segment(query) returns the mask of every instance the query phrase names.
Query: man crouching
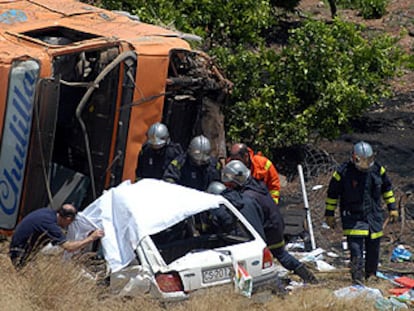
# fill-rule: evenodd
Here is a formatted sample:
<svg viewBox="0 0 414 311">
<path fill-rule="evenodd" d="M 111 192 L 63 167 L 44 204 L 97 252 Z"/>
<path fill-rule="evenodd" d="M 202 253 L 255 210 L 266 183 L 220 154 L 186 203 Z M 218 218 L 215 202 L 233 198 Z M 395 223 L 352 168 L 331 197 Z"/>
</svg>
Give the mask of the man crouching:
<svg viewBox="0 0 414 311">
<path fill-rule="evenodd" d="M 90 243 L 104 236 L 104 231 L 99 229 L 95 230 L 83 240 L 73 241 L 68 241 L 62 229 L 66 228 L 73 222 L 77 214 L 77 208 L 71 204 L 63 204 L 58 211 L 46 207 L 34 211 L 28 214 L 17 226 L 11 239 L 9 254 L 11 260 L 16 269 L 20 269 L 43 247 L 50 242 L 54 245 L 58 245 L 68 252 L 73 252 L 86 246 Z"/>
</svg>

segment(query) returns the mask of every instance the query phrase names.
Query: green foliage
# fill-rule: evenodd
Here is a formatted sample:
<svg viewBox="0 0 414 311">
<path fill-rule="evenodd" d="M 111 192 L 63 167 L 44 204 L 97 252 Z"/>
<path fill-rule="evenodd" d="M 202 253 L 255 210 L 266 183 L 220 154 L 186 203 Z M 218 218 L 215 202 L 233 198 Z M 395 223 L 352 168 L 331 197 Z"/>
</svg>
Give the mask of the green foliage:
<svg viewBox="0 0 414 311">
<path fill-rule="evenodd" d="M 142 21 L 174 28 L 180 31 L 192 33 L 201 36 L 204 40 L 204 49 L 208 49 L 216 46 L 231 46 L 240 42 L 249 43 L 250 45 L 259 43 L 262 39 L 257 35 L 261 30 L 266 28 L 270 19 L 270 14 L 271 8 L 267 0 L 235 0 L 231 1 L 223 0 L 135 0 L 132 12 L 138 16 Z"/>
<path fill-rule="evenodd" d="M 272 6 L 281 3 L 294 8 L 300 1 L 258 0 L 236 0 L 232 1 L 222 0 L 129 0 L 125 1 L 101 0 L 102 4 L 108 8 L 129 11 L 139 16 L 142 21 L 175 28 L 183 32 L 195 33 L 204 39 L 203 49 L 213 56 L 228 77 L 235 85 L 231 98 L 225 110 L 228 141 L 243 141 L 266 152 L 274 148 L 305 143 L 317 137 L 336 138 L 341 131 L 348 129 L 349 121 L 389 94 L 388 80 L 397 74 L 403 59 L 414 65 L 413 59 L 403 55 L 397 44 L 397 40 L 385 35 L 367 37 L 363 29 L 337 19 L 329 25 L 316 21 L 306 21 L 302 27 L 292 30 L 287 45 L 280 52 L 264 44 L 281 33 L 268 28 L 278 24 L 272 13 Z M 347 5 L 362 11 L 366 6 L 366 18 L 385 12 L 387 0 L 336 0 L 339 6 Z"/>
<path fill-rule="evenodd" d="M 414 55 L 412 54 L 408 55 L 404 55 L 406 56 L 406 67 L 411 70 L 414 70 Z"/>
<path fill-rule="evenodd" d="M 386 12 L 386 8 L 390 0 L 336 0 L 338 5 L 343 8 L 355 9 L 359 10 L 364 19 L 374 19 L 382 17 Z"/>
<path fill-rule="evenodd" d="M 235 82 L 234 103 L 227 108 L 226 117 L 230 124 L 227 135 L 232 140 L 247 140 L 253 145 L 260 145 L 265 151 L 275 147 L 287 146 L 308 142 L 311 137 L 319 137 L 336 138 L 342 130 L 347 129 L 350 120 L 389 94 L 387 80 L 394 76 L 401 62 L 402 53 L 396 44 L 397 40 L 383 35 L 374 37 L 369 40 L 364 38 L 360 29 L 351 24 L 337 20 L 330 25 L 315 21 L 308 21 L 300 28 L 291 31 L 289 42 L 280 54 L 265 48 L 255 52 L 244 51 L 243 55 L 234 54 L 227 59 L 226 67 L 231 79 Z"/>
<path fill-rule="evenodd" d="M 365 19 L 374 19 L 379 18 L 385 15 L 386 11 L 386 8 L 388 4 L 389 0 L 360 0 L 359 7 L 359 9 L 362 15 Z"/>
</svg>

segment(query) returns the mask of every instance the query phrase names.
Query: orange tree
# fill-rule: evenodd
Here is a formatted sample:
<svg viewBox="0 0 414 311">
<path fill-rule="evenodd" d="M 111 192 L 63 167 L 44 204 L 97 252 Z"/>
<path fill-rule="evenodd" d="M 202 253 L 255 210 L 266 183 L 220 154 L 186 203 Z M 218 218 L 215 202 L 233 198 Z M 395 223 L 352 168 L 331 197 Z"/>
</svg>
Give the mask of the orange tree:
<svg viewBox="0 0 414 311">
<path fill-rule="evenodd" d="M 193 33 L 203 38 L 203 43 L 193 46 L 204 50 L 214 57 L 227 76 L 235 85 L 233 94 L 224 109 L 226 120 L 227 136 L 229 141 L 243 141 L 266 152 L 276 147 L 282 147 L 309 142 L 320 137 L 336 138 L 341 131 L 348 130 L 351 118 L 357 117 L 382 98 L 389 95 L 389 80 L 397 73 L 405 57 L 397 45 L 398 39 L 383 35 L 367 35 L 363 28 L 337 19 L 331 24 L 306 19 L 296 28 L 290 31 L 287 44 L 277 51 L 272 44 L 279 39 L 277 11 L 278 0 L 236 0 L 232 1 L 220 0 L 101 0 L 101 4 L 108 8 L 126 10 L 135 14 L 143 21 L 171 27 L 183 32 Z M 291 0 L 288 10 L 294 8 L 299 1 Z"/>
</svg>

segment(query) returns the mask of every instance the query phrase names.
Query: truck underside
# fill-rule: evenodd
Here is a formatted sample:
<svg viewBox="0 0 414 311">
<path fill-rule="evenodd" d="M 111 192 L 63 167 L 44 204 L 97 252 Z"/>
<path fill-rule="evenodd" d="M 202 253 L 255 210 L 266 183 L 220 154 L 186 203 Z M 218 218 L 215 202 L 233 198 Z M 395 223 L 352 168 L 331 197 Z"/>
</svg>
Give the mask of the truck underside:
<svg viewBox="0 0 414 311">
<path fill-rule="evenodd" d="M 65 202 L 72 202 L 82 209 L 99 196 L 106 188 L 119 184 L 122 180 L 123 163 L 131 108 L 138 103 L 132 101 L 134 91 L 137 87 L 134 80 L 137 68 L 137 57 L 134 52 L 119 53 L 119 47 L 114 46 L 58 56 L 53 59 L 53 77 L 42 80 L 38 105 L 37 140 L 39 144 L 33 148 L 27 176 L 29 184 L 37 184 L 27 192 L 32 199 L 25 212 L 48 205 L 56 208 Z M 191 138 L 202 133 L 211 139 L 215 156 L 225 157 L 224 129 L 221 106 L 225 100 L 229 83 L 216 72 L 208 57 L 199 53 L 183 50 L 172 50 L 170 57 L 166 91 L 156 96 L 164 96 L 164 107 L 161 121 L 169 127 L 172 139 L 186 148 Z M 59 43 L 72 42 L 71 38 L 51 36 L 49 34 L 42 39 Z M 43 176 L 43 182 L 39 184 L 39 176 Z M 117 94 L 121 89 L 122 97 Z M 147 102 L 154 98 L 146 98 Z"/>
</svg>

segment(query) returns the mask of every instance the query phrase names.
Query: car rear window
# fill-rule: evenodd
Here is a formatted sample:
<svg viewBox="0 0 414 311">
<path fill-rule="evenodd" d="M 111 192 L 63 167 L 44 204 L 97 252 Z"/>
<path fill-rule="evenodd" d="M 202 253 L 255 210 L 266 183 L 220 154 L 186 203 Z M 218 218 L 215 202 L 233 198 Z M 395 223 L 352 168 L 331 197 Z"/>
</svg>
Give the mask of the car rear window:
<svg viewBox="0 0 414 311">
<path fill-rule="evenodd" d="M 213 249 L 247 242 L 253 240 L 253 236 L 240 220 L 228 209 L 224 206 L 219 207 L 221 208 L 208 210 L 190 217 L 175 225 L 165 230 L 151 236 L 166 264 L 168 264 L 190 252 L 192 252 L 209 249 Z"/>
</svg>

